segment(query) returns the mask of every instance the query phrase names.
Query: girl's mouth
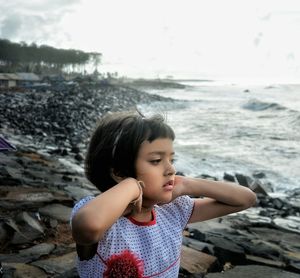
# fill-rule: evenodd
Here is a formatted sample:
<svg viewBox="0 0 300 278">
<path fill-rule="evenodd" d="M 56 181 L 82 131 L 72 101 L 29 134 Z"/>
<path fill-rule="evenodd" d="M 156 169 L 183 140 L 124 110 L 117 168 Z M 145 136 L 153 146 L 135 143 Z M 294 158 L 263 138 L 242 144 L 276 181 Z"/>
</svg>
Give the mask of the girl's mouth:
<svg viewBox="0 0 300 278">
<path fill-rule="evenodd" d="M 168 190 L 173 190 L 174 186 L 174 182 L 172 180 L 168 181 L 166 184 L 165 183 L 163 187 L 164 189 L 170 191 Z"/>
</svg>

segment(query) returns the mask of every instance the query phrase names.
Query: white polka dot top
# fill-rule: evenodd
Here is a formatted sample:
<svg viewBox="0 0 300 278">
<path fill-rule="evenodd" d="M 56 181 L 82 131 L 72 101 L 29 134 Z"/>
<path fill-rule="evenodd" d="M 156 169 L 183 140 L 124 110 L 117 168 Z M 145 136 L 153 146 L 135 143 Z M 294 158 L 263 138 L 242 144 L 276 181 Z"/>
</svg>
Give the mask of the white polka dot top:
<svg viewBox="0 0 300 278">
<path fill-rule="evenodd" d="M 192 213 L 194 202 L 189 196 L 180 196 L 172 202 L 161 206 L 155 206 L 152 212 L 153 216 L 153 220 L 149 222 L 139 222 L 129 217 L 120 217 L 116 223 L 108 230 L 98 244 L 97 253 L 92 259 L 81 261 L 77 258 L 77 267 L 80 277 L 110 277 L 109 271 L 124 272 L 115 277 L 142 277 L 146 278 L 155 277 L 173 278 L 178 277 L 180 264 L 180 254 L 182 242 L 182 231 L 185 228 Z M 133 267 L 129 264 L 115 264 L 115 268 L 110 266 L 121 258 L 127 258 L 127 261 L 135 260 L 135 264 L 139 265 L 140 269 L 139 276 L 134 276 L 129 273 Z M 74 207 L 71 216 L 71 220 L 77 211 L 94 197 L 89 196 L 79 201 Z M 122 267 L 126 267 L 124 271 Z"/>
</svg>

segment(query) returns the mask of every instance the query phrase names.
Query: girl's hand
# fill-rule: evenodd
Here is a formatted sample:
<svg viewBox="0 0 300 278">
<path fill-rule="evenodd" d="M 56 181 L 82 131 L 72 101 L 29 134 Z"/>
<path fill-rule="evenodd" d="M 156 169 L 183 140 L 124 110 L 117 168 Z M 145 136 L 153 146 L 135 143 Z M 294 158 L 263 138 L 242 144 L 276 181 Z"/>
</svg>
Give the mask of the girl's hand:
<svg viewBox="0 0 300 278">
<path fill-rule="evenodd" d="M 145 187 L 144 183 L 141 181 L 137 181 L 137 185 L 139 189 L 139 193 L 140 192 L 138 197 L 130 203 L 124 212 L 123 215 L 128 215 L 141 212 L 142 206 L 143 194 L 143 190 Z"/>
<path fill-rule="evenodd" d="M 185 195 L 185 191 L 184 182 L 185 177 L 183 176 L 176 175 L 175 177 L 174 184 L 174 188 L 172 194 L 172 200 L 173 200 L 180 196 Z"/>
<path fill-rule="evenodd" d="M 133 211 L 138 213 L 141 212 L 143 196 L 143 190 L 145 187 L 144 183 L 141 181 L 137 181 L 137 184 L 139 188 L 140 193 L 137 199 L 133 200 L 131 203 L 133 207 Z"/>
</svg>

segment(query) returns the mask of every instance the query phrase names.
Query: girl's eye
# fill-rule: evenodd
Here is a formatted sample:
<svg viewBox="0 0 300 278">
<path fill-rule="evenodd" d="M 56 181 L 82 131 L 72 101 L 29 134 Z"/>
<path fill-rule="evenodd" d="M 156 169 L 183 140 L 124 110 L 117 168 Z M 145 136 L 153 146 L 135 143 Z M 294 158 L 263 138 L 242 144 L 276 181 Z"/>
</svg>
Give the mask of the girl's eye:
<svg viewBox="0 0 300 278">
<path fill-rule="evenodd" d="M 170 160 L 171 164 L 174 164 L 176 161 L 176 159 L 172 159 Z"/>
<path fill-rule="evenodd" d="M 161 161 L 161 159 L 157 159 L 155 160 L 151 160 L 150 163 L 154 165 L 156 165 L 160 163 Z"/>
</svg>

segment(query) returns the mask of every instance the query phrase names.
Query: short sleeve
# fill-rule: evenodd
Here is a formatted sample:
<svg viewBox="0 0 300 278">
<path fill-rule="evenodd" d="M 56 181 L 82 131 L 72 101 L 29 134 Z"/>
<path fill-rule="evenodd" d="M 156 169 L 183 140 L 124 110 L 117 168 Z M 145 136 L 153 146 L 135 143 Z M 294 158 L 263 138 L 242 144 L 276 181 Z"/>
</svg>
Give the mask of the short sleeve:
<svg viewBox="0 0 300 278">
<path fill-rule="evenodd" d="M 95 198 L 96 197 L 90 196 L 88 196 L 84 198 L 77 202 L 74 206 L 71 213 L 70 220 L 70 225 L 72 228 L 71 222 L 72 224 L 72 220 L 74 216 L 79 210 L 81 208 L 86 204 L 91 201 L 91 200 Z"/>
<path fill-rule="evenodd" d="M 179 215 L 181 219 L 182 227 L 184 229 L 188 223 L 189 220 L 192 214 L 194 207 L 194 200 L 188 196 L 185 195 L 177 198 L 174 200 L 174 204 L 177 208 L 178 206 L 179 213 L 180 211 Z"/>
<path fill-rule="evenodd" d="M 184 195 L 177 198 L 170 203 L 167 204 L 162 206 L 166 209 L 171 212 L 172 217 L 176 218 L 178 222 L 179 222 L 182 229 L 184 229 L 188 223 L 189 220 L 192 214 L 194 206 L 194 200 L 188 196 Z"/>
</svg>

